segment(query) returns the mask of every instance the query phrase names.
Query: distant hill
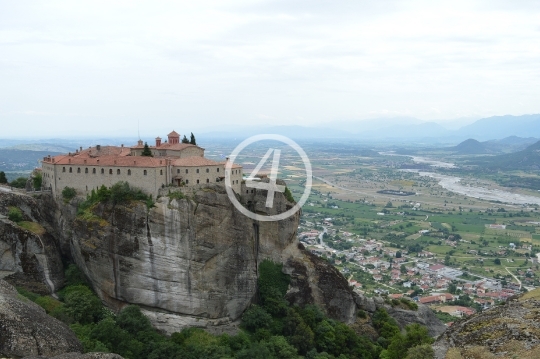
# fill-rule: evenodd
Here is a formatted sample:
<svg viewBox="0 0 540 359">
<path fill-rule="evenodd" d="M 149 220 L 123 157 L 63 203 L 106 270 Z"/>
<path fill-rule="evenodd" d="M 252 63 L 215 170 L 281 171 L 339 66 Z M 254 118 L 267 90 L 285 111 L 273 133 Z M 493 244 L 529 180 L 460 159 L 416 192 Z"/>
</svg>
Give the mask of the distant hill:
<svg viewBox="0 0 540 359">
<path fill-rule="evenodd" d="M 470 162 L 471 164 L 475 164 L 483 168 L 494 170 L 540 170 L 540 141 L 539 141 L 525 148 L 524 150 L 508 154 L 479 158 Z"/>
<path fill-rule="evenodd" d="M 57 152 L 41 151 L 24 150 L 6 149 L 0 149 L 0 171 L 28 171 L 40 166 L 39 162 L 44 157 L 50 154 L 52 156 L 61 154 Z"/>
<path fill-rule="evenodd" d="M 502 139 L 491 140 L 483 142 L 485 148 L 490 150 L 494 152 L 516 152 L 524 149 L 540 140 L 539 138 L 531 137 L 526 138 L 515 136 L 510 136 Z"/>
<path fill-rule="evenodd" d="M 467 139 L 456 146 L 449 149 L 456 152 L 460 154 L 485 154 L 490 152 L 483 143 L 479 142 L 478 140 L 472 139 Z"/>
<path fill-rule="evenodd" d="M 540 138 L 540 114 L 535 114 L 531 115 L 513 116 L 508 115 L 504 116 L 497 116 L 481 119 L 469 125 L 462 127 L 454 133 L 457 136 L 462 136 L 466 138 L 474 138 L 481 141 L 504 138 L 510 135 L 522 137 L 535 137 Z"/>
</svg>

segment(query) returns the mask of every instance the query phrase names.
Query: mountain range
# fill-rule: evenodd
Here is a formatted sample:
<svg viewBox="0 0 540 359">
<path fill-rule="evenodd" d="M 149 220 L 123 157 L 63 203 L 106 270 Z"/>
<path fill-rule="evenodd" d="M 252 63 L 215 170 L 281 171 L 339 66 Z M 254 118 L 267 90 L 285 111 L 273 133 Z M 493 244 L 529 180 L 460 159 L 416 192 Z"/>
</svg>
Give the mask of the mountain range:
<svg viewBox="0 0 540 359">
<path fill-rule="evenodd" d="M 244 138 L 255 134 L 272 133 L 284 135 L 295 139 L 318 138 L 346 138 L 367 141 L 390 141 L 403 140 L 408 141 L 413 140 L 428 143 L 447 144 L 456 143 L 471 138 L 481 141 L 499 140 L 511 136 L 530 138 L 540 138 L 540 113 L 530 115 L 514 116 L 508 115 L 483 118 L 457 129 L 450 129 L 436 122 L 427 122 L 414 118 L 407 117 L 385 118 L 377 118 L 359 121 L 337 121 L 323 125 L 305 126 L 290 125 L 284 126 L 259 126 L 255 127 L 243 126 L 234 126 L 203 133 L 199 137 L 214 138 L 228 137 L 233 138 Z"/>
</svg>

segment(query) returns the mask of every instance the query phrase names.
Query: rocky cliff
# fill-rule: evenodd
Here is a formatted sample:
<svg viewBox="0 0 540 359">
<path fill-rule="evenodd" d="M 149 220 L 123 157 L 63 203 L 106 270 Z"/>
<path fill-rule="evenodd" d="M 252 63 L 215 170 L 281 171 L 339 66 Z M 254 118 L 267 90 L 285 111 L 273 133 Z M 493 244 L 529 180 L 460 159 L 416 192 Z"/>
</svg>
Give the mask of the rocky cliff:
<svg viewBox="0 0 540 359">
<path fill-rule="evenodd" d="M 82 352 L 82 346 L 72 331 L 63 323 L 47 315 L 43 309 L 29 300 L 25 301 L 19 300 L 17 291 L 5 281 L 0 280 L 0 353 L 7 356 L 20 357 L 35 355 L 52 356 L 70 352 Z"/>
<path fill-rule="evenodd" d="M 351 324 L 356 323 L 358 309 L 372 312 L 381 307 L 387 307 L 402 326 L 414 322 L 427 325 L 432 335 L 439 335 L 445 328 L 426 307 L 417 311 L 400 311 L 387 306 L 382 299 L 363 298 L 353 293 L 344 277 L 329 263 L 307 252 L 296 240 L 299 214 L 277 222 L 259 222 L 247 218 L 233 206 L 221 184 L 211 184 L 196 190 L 190 189 L 182 195 L 160 197 L 150 210 L 142 202 L 133 202 L 127 205 L 98 204 L 82 215 L 77 216 L 77 200 L 67 204 L 56 201 L 48 195 L 42 195 L 38 204 L 34 198 L 18 199 L 28 207 L 33 220 L 42 223 L 46 233 L 41 236 L 56 239 L 50 246 L 65 257 L 75 261 L 89 279 L 96 292 L 110 308 L 119 309 L 128 304 L 138 304 L 157 328 L 169 333 L 191 326 L 203 327 L 212 332 L 235 331 L 240 316 L 249 305 L 256 301 L 258 265 L 264 258 L 285 264 L 283 271 L 292 276 L 287 298 L 291 304 L 317 304 L 332 318 Z M 283 212 L 292 206 L 281 193 L 276 195 L 273 208 L 265 208 L 266 194 L 263 190 L 238 198 L 246 206 L 259 214 L 274 214 Z M 26 232 L 20 232 L 12 241 L 23 243 Z M 49 268 L 49 277 L 61 281 L 61 275 Z M 38 255 L 38 246 L 30 246 L 37 248 L 27 252 L 30 257 Z M 25 269 L 11 266 L 12 270 L 26 273 Z M 5 219 L 5 226 L 15 226 Z M 33 272 L 41 273 L 37 266 Z"/>
<path fill-rule="evenodd" d="M 454 323 L 433 345 L 437 359 L 492 358 L 540 358 L 540 288 L 517 298 L 512 298 L 504 304 Z"/>
</svg>

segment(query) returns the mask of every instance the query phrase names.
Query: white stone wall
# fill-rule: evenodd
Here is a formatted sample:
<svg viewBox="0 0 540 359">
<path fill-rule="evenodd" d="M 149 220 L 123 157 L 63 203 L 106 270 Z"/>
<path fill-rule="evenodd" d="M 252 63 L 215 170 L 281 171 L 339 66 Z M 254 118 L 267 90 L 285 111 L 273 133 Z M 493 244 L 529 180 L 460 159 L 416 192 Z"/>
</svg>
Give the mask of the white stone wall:
<svg viewBox="0 0 540 359">
<path fill-rule="evenodd" d="M 162 166 L 157 168 L 151 167 L 94 166 L 90 165 L 67 165 L 42 162 L 43 174 L 43 186 L 47 188 L 51 187 L 55 196 L 59 196 L 65 187 L 75 188 L 80 195 L 85 195 L 90 193 L 92 189 L 97 189 L 103 185 L 110 187 L 120 181 L 126 181 L 132 186 L 140 189 L 156 198 L 161 187 L 178 184 L 173 178 L 180 176 L 187 187 L 217 182 L 217 178 L 225 176 L 224 165 L 193 167 Z M 232 169 L 231 184 L 234 190 L 239 194 L 242 181 L 242 168 Z"/>
</svg>

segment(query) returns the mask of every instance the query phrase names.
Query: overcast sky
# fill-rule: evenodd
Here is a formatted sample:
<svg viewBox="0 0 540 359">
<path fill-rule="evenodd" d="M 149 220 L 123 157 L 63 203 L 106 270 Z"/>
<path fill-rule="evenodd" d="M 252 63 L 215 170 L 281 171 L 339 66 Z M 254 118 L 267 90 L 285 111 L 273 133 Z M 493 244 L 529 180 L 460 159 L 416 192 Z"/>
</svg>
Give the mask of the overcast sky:
<svg viewBox="0 0 540 359">
<path fill-rule="evenodd" d="M 240 1 L 49 1 L 15 1 L 0 1 L 0 137 L 112 135 L 136 136 L 138 121 L 142 134 L 153 136 L 157 129 L 174 129 L 181 133 L 241 124 L 304 125 L 323 124 L 338 120 L 357 120 L 389 116 L 410 116 L 425 120 L 442 120 L 540 112 L 540 1 L 316 1 Z"/>
</svg>

